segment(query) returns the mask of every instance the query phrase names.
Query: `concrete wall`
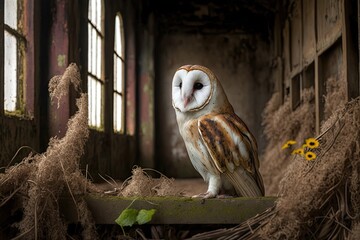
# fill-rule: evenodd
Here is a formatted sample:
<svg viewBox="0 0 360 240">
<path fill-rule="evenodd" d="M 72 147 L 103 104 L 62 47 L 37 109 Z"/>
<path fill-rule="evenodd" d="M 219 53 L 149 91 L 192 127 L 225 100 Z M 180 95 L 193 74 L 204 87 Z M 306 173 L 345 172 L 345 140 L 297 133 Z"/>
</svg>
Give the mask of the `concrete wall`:
<svg viewBox="0 0 360 240">
<path fill-rule="evenodd" d="M 199 64 L 208 67 L 215 73 L 222 84 L 228 97 L 236 112 L 246 123 L 257 139 L 261 151 L 265 144 L 262 135 L 261 116 L 265 103 L 269 99 L 272 88 L 270 77 L 270 64 L 271 58 L 269 44 L 254 34 L 212 34 L 204 35 L 185 33 L 168 33 L 160 36 L 156 42 L 156 72 L 155 76 L 156 136 L 156 154 L 157 168 L 169 176 L 176 177 L 195 177 L 199 176 L 193 168 L 188 158 L 185 146 L 179 132 L 171 102 L 171 83 L 173 75 L 178 67 L 187 64 Z"/>
</svg>

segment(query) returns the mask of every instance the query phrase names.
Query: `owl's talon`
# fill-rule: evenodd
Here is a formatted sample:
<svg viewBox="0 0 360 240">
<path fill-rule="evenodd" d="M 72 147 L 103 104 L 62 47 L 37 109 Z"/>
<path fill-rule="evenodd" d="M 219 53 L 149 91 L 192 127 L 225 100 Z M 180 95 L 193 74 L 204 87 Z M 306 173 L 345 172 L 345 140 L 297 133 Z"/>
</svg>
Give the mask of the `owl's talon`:
<svg viewBox="0 0 360 240">
<path fill-rule="evenodd" d="M 216 194 L 209 192 L 205 192 L 207 193 L 203 193 L 196 195 L 192 196 L 192 198 L 206 198 L 204 199 L 215 198 L 216 196 Z"/>
</svg>

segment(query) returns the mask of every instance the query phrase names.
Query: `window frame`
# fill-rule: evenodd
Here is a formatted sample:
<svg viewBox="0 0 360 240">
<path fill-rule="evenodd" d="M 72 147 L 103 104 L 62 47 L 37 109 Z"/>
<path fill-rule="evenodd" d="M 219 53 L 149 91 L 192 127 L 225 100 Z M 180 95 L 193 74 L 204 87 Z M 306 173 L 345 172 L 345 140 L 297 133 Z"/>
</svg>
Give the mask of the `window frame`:
<svg viewBox="0 0 360 240">
<path fill-rule="evenodd" d="M 120 11 L 118 11 L 115 16 L 114 33 L 113 62 L 114 60 L 113 69 L 113 80 L 112 97 L 113 107 L 112 111 L 113 115 L 112 124 L 112 129 L 114 133 L 119 134 L 126 134 L 126 123 L 125 125 L 126 117 L 126 88 L 125 90 L 126 84 L 126 44 L 125 39 L 124 20 L 122 15 Z M 116 107 L 115 100 L 115 95 L 121 96 L 121 115 L 120 130 L 116 129 L 117 125 L 116 124 L 116 119 L 115 115 L 117 112 L 115 108 Z M 116 89 L 117 77 L 117 70 L 115 64 L 116 64 L 116 60 L 120 60 L 120 64 L 122 65 L 121 82 L 121 91 Z M 119 31 L 119 34 L 121 46 L 121 51 L 122 52 L 118 53 L 116 47 L 116 35 L 117 37 L 116 31 Z M 116 22 L 119 18 L 119 28 L 118 30 Z"/>
<path fill-rule="evenodd" d="M 34 11 L 34 3 L 31 1 L 22 1 L 16 0 L 17 8 L 17 25 L 15 29 L 5 23 L 5 1 L 2 1 L 0 5 L 0 16 L 1 28 L 2 30 L 0 34 L 0 58 L 3 59 L 3 63 L 0 68 L 0 84 L 2 90 L 0 94 L 0 116 L 15 116 L 23 118 L 34 118 L 34 98 L 35 94 L 34 71 L 35 66 L 34 59 L 34 45 L 31 41 L 33 38 L 34 33 L 33 23 L 34 19 L 30 13 Z M 5 31 L 16 39 L 16 80 L 17 78 L 16 87 L 16 104 L 14 110 L 7 110 L 5 103 Z"/>
<path fill-rule="evenodd" d="M 106 85 L 105 80 L 105 45 L 105 4 L 104 0 L 88 0 L 87 23 L 87 56 L 88 61 L 87 62 L 87 73 L 86 71 L 87 90 L 89 98 L 88 114 L 89 120 L 88 124 L 90 128 L 99 131 L 104 131 L 105 127 L 105 113 L 105 89 Z M 100 38 L 101 42 L 100 47 L 101 54 L 100 59 L 100 76 L 97 76 L 95 72 L 94 74 L 91 70 L 94 68 L 91 64 L 92 69 L 90 69 L 89 65 L 89 61 L 92 61 L 90 51 L 91 48 L 90 43 L 90 33 L 89 29 L 95 30 L 96 38 Z M 90 84 L 90 77 L 96 84 L 100 83 L 100 95 L 101 93 L 100 101 L 100 105 L 94 107 L 99 107 L 100 116 L 96 118 L 96 109 L 95 112 L 95 120 L 91 118 L 92 111 L 91 110 L 92 105 L 91 99 L 89 86 Z M 101 29 L 99 30 L 97 25 L 91 21 L 94 19 L 90 19 L 90 5 L 91 1 L 96 2 L 100 2 L 101 6 L 101 11 L 95 11 L 97 12 L 101 12 L 100 19 Z M 93 126 L 91 120 L 94 120 L 95 124 Z M 95 125 L 97 121 L 99 121 L 99 125 Z M 96 64 L 95 68 L 99 67 Z M 95 50 L 95 51 L 97 55 L 97 50 Z"/>
</svg>

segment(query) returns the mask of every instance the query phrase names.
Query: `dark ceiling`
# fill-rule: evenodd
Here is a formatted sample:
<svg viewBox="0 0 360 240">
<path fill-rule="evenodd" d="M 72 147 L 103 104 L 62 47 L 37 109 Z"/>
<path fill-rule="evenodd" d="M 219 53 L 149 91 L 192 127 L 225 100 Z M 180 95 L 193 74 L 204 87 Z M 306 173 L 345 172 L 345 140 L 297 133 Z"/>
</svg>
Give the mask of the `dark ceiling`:
<svg viewBox="0 0 360 240">
<path fill-rule="evenodd" d="M 155 15 L 160 32 L 172 32 L 176 31 L 187 32 L 213 33 L 226 32 L 257 32 L 263 34 L 267 34 L 273 23 L 273 19 L 277 0 L 191 0 L 150 0 L 149 5 Z"/>
</svg>

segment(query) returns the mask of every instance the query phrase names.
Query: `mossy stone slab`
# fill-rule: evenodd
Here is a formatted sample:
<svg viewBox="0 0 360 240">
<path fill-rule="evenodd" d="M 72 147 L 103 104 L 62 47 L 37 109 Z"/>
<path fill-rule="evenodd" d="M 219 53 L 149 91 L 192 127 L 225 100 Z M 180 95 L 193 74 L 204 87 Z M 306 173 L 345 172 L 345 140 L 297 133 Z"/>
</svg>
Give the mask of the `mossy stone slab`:
<svg viewBox="0 0 360 240">
<path fill-rule="evenodd" d="M 115 224 L 115 220 L 120 214 L 124 210 L 131 204 L 131 208 L 139 209 L 156 209 L 156 212 L 150 224 L 238 224 L 260 213 L 273 206 L 276 199 L 275 197 L 269 197 L 247 198 L 241 197 L 237 198 L 209 199 L 193 199 L 185 197 L 160 197 L 130 198 L 111 196 L 96 194 L 91 194 L 86 196 L 86 201 L 91 212 L 92 212 L 94 219 L 97 224 Z M 64 198 L 62 201 L 61 211 L 70 222 L 77 222 L 77 212 L 74 203 L 71 198 Z"/>
</svg>

